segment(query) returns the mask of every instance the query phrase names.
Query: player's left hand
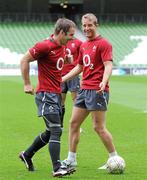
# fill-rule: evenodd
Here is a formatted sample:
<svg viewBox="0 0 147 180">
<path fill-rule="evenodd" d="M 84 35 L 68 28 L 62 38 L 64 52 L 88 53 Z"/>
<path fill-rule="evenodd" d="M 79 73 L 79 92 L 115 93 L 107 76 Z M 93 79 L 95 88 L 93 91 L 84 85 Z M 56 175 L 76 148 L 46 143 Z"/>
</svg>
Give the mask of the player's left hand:
<svg viewBox="0 0 147 180">
<path fill-rule="evenodd" d="M 34 89 L 32 86 L 33 85 L 27 84 L 29 85 L 24 85 L 24 92 L 28 94 L 34 95 L 35 94 Z"/>
<path fill-rule="evenodd" d="M 106 84 L 103 82 L 102 82 L 99 84 L 99 88 L 101 88 L 96 92 L 101 93 L 102 93 L 105 89 Z"/>
</svg>

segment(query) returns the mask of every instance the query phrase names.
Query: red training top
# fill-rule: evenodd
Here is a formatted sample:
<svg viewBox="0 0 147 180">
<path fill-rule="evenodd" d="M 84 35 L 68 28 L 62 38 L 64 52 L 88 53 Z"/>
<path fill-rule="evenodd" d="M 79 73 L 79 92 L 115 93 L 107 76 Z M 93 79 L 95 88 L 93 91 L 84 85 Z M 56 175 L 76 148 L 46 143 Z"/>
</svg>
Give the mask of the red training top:
<svg viewBox="0 0 147 180">
<path fill-rule="evenodd" d="M 51 37 L 47 39 L 37 43 L 34 47 L 30 48 L 29 51 L 33 58 L 37 60 L 38 66 L 38 84 L 36 90 L 38 92 L 44 91 L 46 92 L 57 93 L 61 93 L 61 72 L 64 64 L 65 50 L 65 46 L 60 46 L 54 41 L 52 37 L 54 35 L 51 35 Z"/>
<path fill-rule="evenodd" d="M 83 65 L 83 76 L 82 80 L 81 89 L 91 89 L 100 90 L 99 85 L 101 82 L 103 77 L 104 69 L 104 65 L 103 63 L 107 61 L 112 61 L 112 46 L 107 40 L 100 36 L 99 36 L 94 39 L 95 40 L 90 40 L 83 43 L 80 48 L 80 53 L 78 59 L 78 63 L 82 65 Z M 109 92 L 109 87 L 108 82 L 105 89 L 105 91 Z"/>
<path fill-rule="evenodd" d="M 66 55 L 73 55 L 73 64 L 69 63 L 68 64 L 64 64 L 64 66 L 62 70 L 62 76 L 67 74 L 67 73 L 71 71 L 71 69 L 73 69 L 77 64 L 77 60 L 79 53 L 80 46 L 82 43 L 83 42 L 79 40 L 75 38 L 76 39 L 69 40 L 66 45 Z"/>
</svg>

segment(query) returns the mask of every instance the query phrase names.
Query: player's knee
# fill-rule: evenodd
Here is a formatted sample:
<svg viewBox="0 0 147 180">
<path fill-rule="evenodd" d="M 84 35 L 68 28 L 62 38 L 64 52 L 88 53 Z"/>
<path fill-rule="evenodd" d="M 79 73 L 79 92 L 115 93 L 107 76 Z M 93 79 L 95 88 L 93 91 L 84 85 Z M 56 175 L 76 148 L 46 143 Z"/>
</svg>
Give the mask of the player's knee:
<svg viewBox="0 0 147 180">
<path fill-rule="evenodd" d="M 62 134 L 62 130 L 61 127 L 54 127 L 50 128 L 51 130 L 50 140 L 59 141 L 60 141 L 60 138 Z"/>
<path fill-rule="evenodd" d="M 56 124 L 60 125 L 60 115 L 58 114 L 48 114 L 44 116 L 44 118 L 50 129 L 50 125 L 53 124 L 53 125 Z"/>
<path fill-rule="evenodd" d="M 50 138 L 50 131 L 47 131 L 46 129 L 46 131 L 40 134 L 40 137 L 43 142 L 48 143 Z"/>
<path fill-rule="evenodd" d="M 70 130 L 71 129 L 74 131 L 78 130 L 80 126 L 80 125 L 77 121 L 73 120 L 71 120 L 69 126 L 70 126 Z"/>
<path fill-rule="evenodd" d="M 95 125 L 94 130 L 101 136 L 106 133 L 106 129 L 104 127 L 100 127 L 96 126 Z"/>
</svg>

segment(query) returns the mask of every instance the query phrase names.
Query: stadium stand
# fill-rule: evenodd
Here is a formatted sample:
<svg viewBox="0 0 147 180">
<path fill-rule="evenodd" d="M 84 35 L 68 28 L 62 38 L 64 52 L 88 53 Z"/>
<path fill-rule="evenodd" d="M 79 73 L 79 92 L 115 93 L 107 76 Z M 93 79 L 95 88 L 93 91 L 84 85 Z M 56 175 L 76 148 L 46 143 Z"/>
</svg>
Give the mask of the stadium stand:
<svg viewBox="0 0 147 180">
<path fill-rule="evenodd" d="M 113 45 L 114 58 L 114 62 L 115 66 L 120 67 L 137 67 L 147 67 L 147 60 L 145 52 L 145 48 L 147 47 L 147 24 L 123 24 L 110 23 L 106 24 L 102 24 L 98 30 L 102 36 L 106 37 Z M 0 53 L 1 55 L 0 60 L 1 66 L 3 60 L 6 58 L 1 56 L 3 55 L 1 54 L 5 54 L 4 51 L 11 53 L 20 55 L 24 53 L 30 47 L 36 42 L 46 38 L 53 32 L 53 24 L 47 23 L 1 23 L 0 26 L 0 35 L 1 33 L 0 40 Z M 131 60 L 126 60 L 129 58 L 134 58 Z M 80 30 L 77 35 L 80 36 Z M 81 34 L 81 38 L 83 41 L 83 38 Z M 138 53 L 140 55 L 137 55 L 137 51 Z M 11 63 L 13 64 L 12 60 Z"/>
<path fill-rule="evenodd" d="M 3 23 L 4 24 L 0 24 L 0 35 L 1 33 L 0 40 L 0 46 L 5 47 L 3 48 L 8 48 L 12 51 L 15 51 L 19 53 L 23 53 L 36 42 L 41 40 L 47 38 L 52 31 L 53 26 L 52 24 L 42 23 Z"/>
<path fill-rule="evenodd" d="M 0 35 L 1 33 L 0 40 L 0 68 L 17 67 L 15 68 L 19 67 L 20 62 L 19 62 L 22 56 L 28 49 L 30 47 L 35 43 L 44 39 L 48 37 L 50 33 L 52 33 L 53 24 L 45 23 L 1 23 L 0 26 Z"/>
<path fill-rule="evenodd" d="M 147 67 L 147 58 L 146 54 L 147 40 L 147 24 L 105 24 L 100 26 L 100 33 L 104 36 L 113 44 L 114 58 L 114 63 L 118 68 L 118 66 L 133 67 Z"/>
</svg>

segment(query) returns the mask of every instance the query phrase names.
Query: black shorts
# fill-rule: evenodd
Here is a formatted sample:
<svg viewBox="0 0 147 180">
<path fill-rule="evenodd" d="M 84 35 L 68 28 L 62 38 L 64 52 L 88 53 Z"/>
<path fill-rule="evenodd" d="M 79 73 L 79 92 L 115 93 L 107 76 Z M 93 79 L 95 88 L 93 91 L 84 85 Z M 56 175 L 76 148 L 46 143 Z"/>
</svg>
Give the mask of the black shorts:
<svg viewBox="0 0 147 180">
<path fill-rule="evenodd" d="M 61 115 L 61 94 L 52 93 L 44 92 L 40 92 L 36 94 L 35 101 L 38 108 L 38 116 L 43 116 L 49 114 L 54 114 Z"/>
<path fill-rule="evenodd" d="M 96 110 L 101 111 L 106 111 L 107 109 L 108 102 L 109 98 L 109 93 L 107 92 L 100 93 L 102 94 L 96 92 L 96 90 L 87 90 L 81 89 L 83 90 L 79 90 L 77 97 L 75 101 L 74 106 L 87 109 L 87 110 L 92 111 Z"/>
<path fill-rule="evenodd" d="M 67 91 L 73 92 L 77 92 L 79 90 L 80 86 L 80 80 L 79 76 L 77 76 L 71 80 L 68 81 L 61 84 L 62 92 L 63 93 L 67 93 Z"/>
</svg>

